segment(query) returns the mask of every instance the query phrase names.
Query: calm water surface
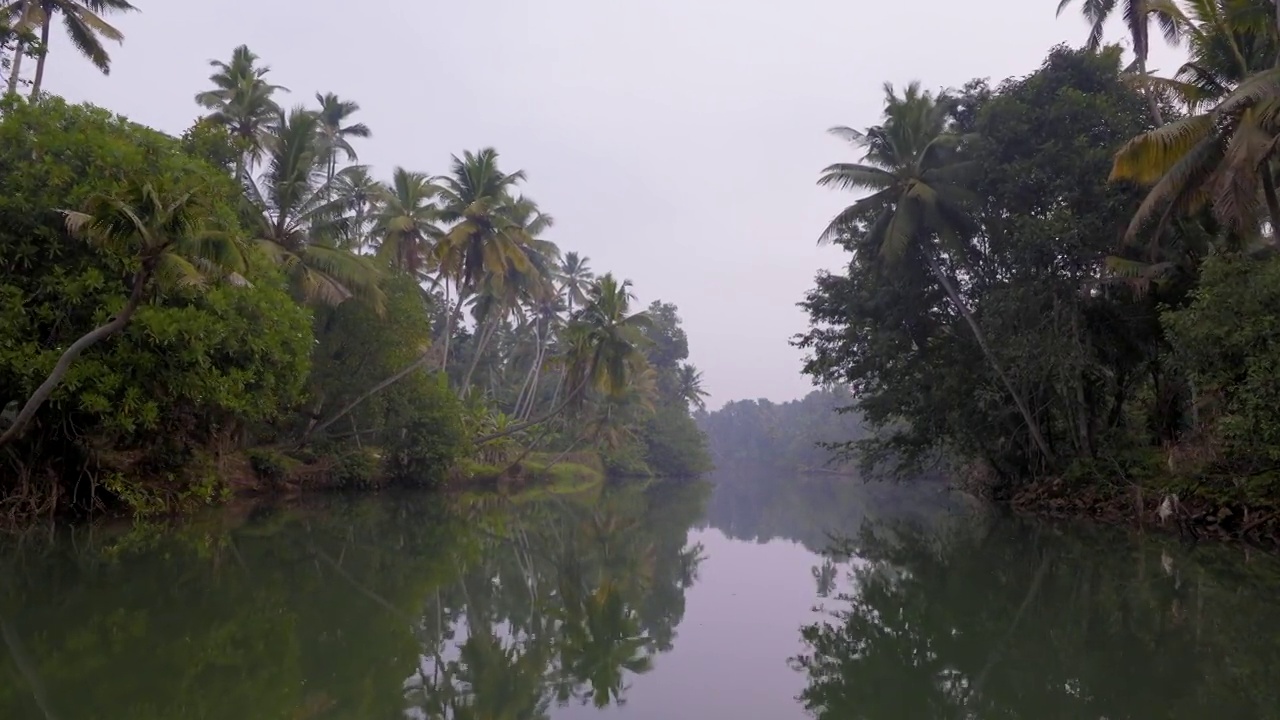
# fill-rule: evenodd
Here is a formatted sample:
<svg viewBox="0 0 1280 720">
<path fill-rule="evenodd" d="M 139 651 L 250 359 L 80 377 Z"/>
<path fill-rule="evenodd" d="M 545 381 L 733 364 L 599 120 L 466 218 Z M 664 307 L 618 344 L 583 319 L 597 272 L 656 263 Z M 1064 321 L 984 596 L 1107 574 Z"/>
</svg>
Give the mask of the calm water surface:
<svg viewBox="0 0 1280 720">
<path fill-rule="evenodd" d="M 937 489 L 870 486 L 834 480 L 722 475 L 714 481 L 634 484 L 576 494 L 442 499 L 421 495 L 313 499 L 300 506 L 226 510 L 175 528 L 82 528 L 0 544 L 0 719 L 203 719 L 450 718 L 484 720 L 535 718 L 712 719 L 1123 719 L 1280 718 L 1280 564 L 1271 556 L 1095 529 L 1018 522 L 967 505 Z"/>
</svg>

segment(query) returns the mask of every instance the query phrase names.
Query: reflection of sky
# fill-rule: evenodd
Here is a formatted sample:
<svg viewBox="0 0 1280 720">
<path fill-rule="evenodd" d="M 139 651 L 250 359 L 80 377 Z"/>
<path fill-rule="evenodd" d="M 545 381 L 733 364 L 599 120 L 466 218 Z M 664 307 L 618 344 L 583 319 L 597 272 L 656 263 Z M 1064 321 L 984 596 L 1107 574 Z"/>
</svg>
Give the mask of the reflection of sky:
<svg viewBox="0 0 1280 720">
<path fill-rule="evenodd" d="M 698 579 L 686 593 L 686 611 L 671 652 L 657 655 L 653 671 L 631 679 L 625 706 L 604 711 L 631 720 L 736 720 L 806 718 L 806 714 L 795 699 L 805 685 L 804 675 L 789 668 L 787 661 L 801 650 L 799 627 L 815 618 L 816 586 L 810 570 L 822 560 L 795 542 L 777 540 L 762 544 L 729 539 L 717 529 L 691 531 L 689 543 L 703 543 L 705 560 L 699 565 Z M 558 720 L 583 719 L 602 714 L 593 707 L 551 708 L 551 715 Z"/>
</svg>

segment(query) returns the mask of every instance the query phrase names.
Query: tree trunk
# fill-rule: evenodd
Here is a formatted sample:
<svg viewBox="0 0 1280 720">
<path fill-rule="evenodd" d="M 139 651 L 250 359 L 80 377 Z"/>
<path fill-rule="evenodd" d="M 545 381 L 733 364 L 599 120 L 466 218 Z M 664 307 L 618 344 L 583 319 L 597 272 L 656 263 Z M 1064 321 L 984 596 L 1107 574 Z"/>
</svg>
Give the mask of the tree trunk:
<svg viewBox="0 0 1280 720">
<path fill-rule="evenodd" d="M 306 433 L 301 441 L 305 443 L 310 436 L 316 433 L 320 433 L 353 410 L 367 400 L 426 364 L 430 358 L 430 352 L 424 352 L 422 356 L 407 366 L 376 385 L 358 397 L 327 420 L 317 425 Z"/>
<path fill-rule="evenodd" d="M 1159 106 L 1159 99 L 1157 94 L 1154 89 L 1150 87 L 1146 87 L 1144 93 L 1148 101 L 1150 110 L 1154 124 L 1159 127 L 1164 124 L 1162 113 Z M 1144 80 L 1149 78 L 1147 71 L 1145 54 L 1137 57 L 1137 70 Z"/>
<path fill-rule="evenodd" d="M 537 400 L 537 393 L 540 382 L 542 366 L 545 362 L 546 354 L 548 349 L 545 345 L 539 348 L 539 352 L 535 361 L 534 373 L 528 398 L 524 409 L 523 416 L 526 420 L 531 415 Z"/>
<path fill-rule="evenodd" d="M 46 12 L 43 21 L 41 29 L 41 43 L 40 54 L 37 60 L 37 67 L 30 95 L 30 100 L 34 101 L 38 98 L 42 85 L 44 72 L 48 53 L 48 47 L 51 25 L 51 13 Z"/>
<path fill-rule="evenodd" d="M 445 336 L 443 340 L 443 350 L 440 368 L 441 371 L 447 373 L 451 337 L 454 333 L 457 318 L 460 314 L 465 297 L 461 287 L 459 287 L 457 301 L 446 320 Z"/>
<path fill-rule="evenodd" d="M 1023 397 L 1014 387 L 990 348 L 984 335 L 968 307 L 963 301 L 955 287 L 939 265 L 936 257 L 930 248 L 926 248 L 924 253 L 931 271 L 939 282 L 955 307 L 961 314 L 970 328 L 986 359 L 1013 400 L 1024 420 L 1034 443 L 1046 462 L 1052 459 L 1052 454 L 1043 437 L 1037 422 Z"/>
<path fill-rule="evenodd" d="M 539 337 L 537 350 L 534 357 L 523 381 L 515 403 L 513 409 L 513 415 L 520 418 L 522 411 L 526 402 L 526 395 L 529 394 L 529 388 L 534 376 L 541 353 L 541 342 Z"/>
<path fill-rule="evenodd" d="M 11 67 L 11 73 L 8 83 L 7 93 L 16 94 L 19 81 L 22 63 L 26 50 L 26 43 L 20 38 L 15 46 L 14 55 Z M 13 30 L 18 33 L 23 33 L 27 30 L 26 26 L 26 17 L 30 9 L 31 0 L 28 0 L 23 6 L 18 16 L 19 18 Z"/>
<path fill-rule="evenodd" d="M 485 322 L 477 339 L 478 341 L 473 351 L 473 355 L 463 379 L 460 389 L 460 397 L 465 398 L 470 394 L 471 380 L 483 353 L 492 337 L 496 333 L 499 322 L 496 318 Z"/>
<path fill-rule="evenodd" d="M 94 329 L 77 340 L 63 353 L 46 379 L 36 390 L 21 410 L 14 422 L 0 437 L 0 447 L 18 439 L 25 431 L 39 409 L 48 399 L 67 373 L 73 363 L 84 350 L 118 332 L 126 326 L 141 303 L 151 274 L 151 261 L 145 261 L 142 268 L 135 273 L 131 293 L 124 307 L 109 322 Z"/>
<path fill-rule="evenodd" d="M 512 425 L 502 431 L 483 436 L 475 440 L 474 444 L 478 446 L 500 438 L 505 437 L 530 427 L 538 425 L 551 419 L 562 412 L 585 388 L 588 381 L 584 379 L 560 404 L 545 414 L 534 419 Z"/>
</svg>

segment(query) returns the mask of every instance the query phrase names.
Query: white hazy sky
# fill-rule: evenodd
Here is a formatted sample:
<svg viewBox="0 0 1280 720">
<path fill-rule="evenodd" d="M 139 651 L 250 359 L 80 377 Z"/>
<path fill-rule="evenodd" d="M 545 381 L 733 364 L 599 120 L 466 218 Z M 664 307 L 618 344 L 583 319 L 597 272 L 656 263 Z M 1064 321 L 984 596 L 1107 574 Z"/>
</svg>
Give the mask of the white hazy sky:
<svg viewBox="0 0 1280 720">
<path fill-rule="evenodd" d="M 294 91 L 283 102 L 312 102 L 315 91 L 331 91 L 359 102 L 375 137 L 358 145 L 361 159 L 386 177 L 395 165 L 430 173 L 444 172 L 450 154 L 491 145 L 500 150 L 505 168 L 527 170 L 529 194 L 558 219 L 548 238 L 591 257 L 593 268 L 631 278 L 643 303 L 658 298 L 678 305 L 690 338 L 691 360 L 703 369 L 714 406 L 739 398 L 793 399 L 809 391 L 809 380 L 799 373 L 802 357 L 787 341 L 807 325 L 797 305 L 818 269 L 839 267 L 840 253 L 814 244 L 827 219 L 852 198 L 814 186 L 820 168 L 850 155 L 825 129 L 837 124 L 865 127 L 879 118 L 883 82 L 923 81 L 926 87 L 957 86 L 976 76 L 996 80 L 1032 72 L 1055 43 L 1083 41 L 1087 27 L 1075 13 L 1055 20 L 1055 0 L 923 0 L 883 3 L 849 0 L 482 0 L 446 2 L 430 0 L 134 0 L 143 12 L 111 19 L 127 36 L 104 78 L 55 31 L 45 88 L 74 100 L 91 101 L 173 134 L 182 132 L 200 113 L 191 96 L 207 86 L 208 59 L 228 59 L 234 46 L 246 43 L 273 68 L 271 80 Z M 1159 47 L 1151 65 L 1171 73 L 1174 53 Z"/>
</svg>

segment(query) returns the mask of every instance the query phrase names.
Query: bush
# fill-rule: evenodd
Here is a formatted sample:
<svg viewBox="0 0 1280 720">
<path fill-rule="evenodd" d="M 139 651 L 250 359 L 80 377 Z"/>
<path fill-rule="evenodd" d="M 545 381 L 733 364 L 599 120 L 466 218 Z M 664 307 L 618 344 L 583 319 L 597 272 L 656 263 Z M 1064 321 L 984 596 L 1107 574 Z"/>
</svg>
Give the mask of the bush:
<svg viewBox="0 0 1280 720">
<path fill-rule="evenodd" d="M 1280 256 L 1263 259 L 1215 256 L 1205 261 L 1201 283 L 1189 307 L 1165 313 L 1170 339 L 1177 349 L 1179 359 L 1195 381 L 1202 421 L 1223 458 L 1229 458 L 1230 466 L 1247 473 L 1272 468 L 1280 461 L 1280 370 Z"/>
<path fill-rule="evenodd" d="M 385 450 L 385 469 L 389 479 L 400 484 L 424 487 L 437 487 L 442 485 L 450 468 L 467 453 L 468 439 L 463 426 L 461 403 L 447 385 L 442 374 L 420 380 L 416 405 L 406 426 Z"/>
</svg>

